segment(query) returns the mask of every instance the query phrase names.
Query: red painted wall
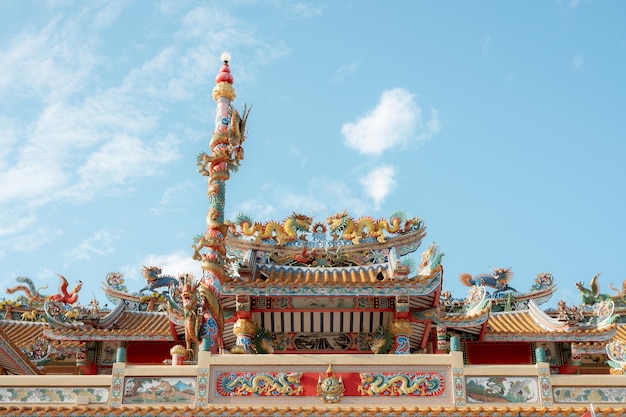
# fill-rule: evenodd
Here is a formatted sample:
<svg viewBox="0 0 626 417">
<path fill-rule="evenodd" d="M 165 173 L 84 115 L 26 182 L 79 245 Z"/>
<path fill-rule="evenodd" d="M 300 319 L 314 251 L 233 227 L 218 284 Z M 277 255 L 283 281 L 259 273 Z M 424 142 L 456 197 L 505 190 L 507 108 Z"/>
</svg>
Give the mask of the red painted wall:
<svg viewBox="0 0 626 417">
<path fill-rule="evenodd" d="M 532 351 L 530 343 L 518 342 L 496 343 L 466 342 L 465 346 L 466 350 L 466 361 L 468 365 L 485 364 L 532 364 Z"/>
<path fill-rule="evenodd" d="M 127 342 L 126 347 L 126 361 L 130 364 L 162 364 L 165 359 L 171 359 L 170 350 L 173 346 L 181 342 Z"/>
</svg>

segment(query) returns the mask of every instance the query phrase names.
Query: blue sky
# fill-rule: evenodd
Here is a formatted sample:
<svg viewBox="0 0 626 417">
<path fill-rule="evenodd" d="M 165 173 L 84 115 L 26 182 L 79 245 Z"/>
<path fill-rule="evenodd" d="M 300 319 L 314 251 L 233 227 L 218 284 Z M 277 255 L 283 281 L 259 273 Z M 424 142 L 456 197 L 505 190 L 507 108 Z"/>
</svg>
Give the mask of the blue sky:
<svg viewBox="0 0 626 417">
<path fill-rule="evenodd" d="M 345 209 L 354 216 L 382 218 L 399 209 L 424 219 L 428 232 L 420 253 L 434 240 L 444 253 L 444 287 L 462 298 L 467 292 L 457 279 L 461 272 L 484 273 L 495 267 L 513 267 L 513 287 L 526 292 L 539 272 L 552 272 L 559 286 L 556 298 L 579 303 L 575 281 L 588 281 L 600 271 L 603 292 L 611 293 L 609 282 L 619 288 L 626 275 L 623 238 L 626 232 L 623 160 L 626 153 L 626 2 L 575 1 L 498 2 L 494 1 L 303 2 L 291 1 L 7 1 L 0 1 L 0 287 L 14 286 L 16 276 L 28 276 L 39 286 L 50 284 L 44 294 L 55 293 L 60 273 L 72 283 L 82 279 L 81 303 L 101 295 L 101 283 L 110 270 L 124 273 L 130 289 L 142 288 L 141 265 L 158 265 L 171 274 L 201 271 L 191 256 L 192 236 L 205 230 L 207 180 L 196 172 L 195 155 L 208 149 L 216 109 L 211 94 L 223 51 L 231 52 L 237 108 L 252 104 L 243 164 L 227 185 L 227 218 L 243 211 L 259 221 L 282 220 L 295 210 L 321 219 Z"/>
</svg>

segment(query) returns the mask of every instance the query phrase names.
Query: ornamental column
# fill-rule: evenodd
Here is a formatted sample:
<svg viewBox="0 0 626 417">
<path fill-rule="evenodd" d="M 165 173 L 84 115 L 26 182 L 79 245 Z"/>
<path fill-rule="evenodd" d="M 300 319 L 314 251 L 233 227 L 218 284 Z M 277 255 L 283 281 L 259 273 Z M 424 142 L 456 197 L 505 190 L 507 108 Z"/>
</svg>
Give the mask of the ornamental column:
<svg viewBox="0 0 626 417">
<path fill-rule="evenodd" d="M 238 319 L 233 328 L 233 332 L 236 337 L 236 346 L 240 348 L 233 353 L 254 353 L 252 346 L 252 342 L 253 336 L 256 330 L 256 326 L 251 320 L 247 319 Z M 244 352 L 241 352 L 242 347 Z"/>
<path fill-rule="evenodd" d="M 397 319 L 392 322 L 391 327 L 391 333 L 394 338 L 395 354 L 410 354 L 410 336 L 412 332 L 412 327 L 410 321 L 406 319 Z"/>
<path fill-rule="evenodd" d="M 244 121 L 230 103 L 236 98 L 229 66 L 230 55 L 225 53 L 221 55 L 222 65 L 220 71 L 216 77 L 216 84 L 213 90 L 213 98 L 216 103 L 215 128 L 210 141 L 210 154 L 202 153 L 197 156 L 198 171 L 204 176 L 208 176 L 208 191 L 209 207 L 206 219 L 207 227 L 205 234 L 194 237 L 194 259 L 200 261 L 204 272 L 197 291 L 203 302 L 203 334 L 196 334 L 206 339 L 211 353 L 218 353 L 223 346 L 222 333 L 224 326 L 223 310 L 219 296 L 221 286 L 226 276 L 226 254 L 225 237 L 227 233 L 227 227 L 224 223 L 225 185 L 230 176 L 230 170 L 236 169 L 243 157 L 243 149 L 241 145 L 244 139 L 245 118 L 247 114 L 244 109 Z"/>
<path fill-rule="evenodd" d="M 448 345 L 447 340 L 447 328 L 444 326 L 437 326 L 436 329 L 436 335 L 437 339 L 436 344 L 436 349 L 435 353 L 440 354 L 446 353 Z"/>
</svg>

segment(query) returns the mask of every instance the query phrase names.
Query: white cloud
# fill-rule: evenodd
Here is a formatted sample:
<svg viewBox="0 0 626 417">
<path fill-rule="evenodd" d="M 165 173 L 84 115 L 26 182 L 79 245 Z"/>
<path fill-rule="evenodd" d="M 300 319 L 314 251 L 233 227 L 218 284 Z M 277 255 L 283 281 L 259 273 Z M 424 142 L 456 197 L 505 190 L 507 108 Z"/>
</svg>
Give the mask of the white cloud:
<svg viewBox="0 0 626 417">
<path fill-rule="evenodd" d="M 21 96 L 35 95 L 41 97 L 56 99 L 62 98 L 73 92 L 79 91 L 85 85 L 88 75 L 99 60 L 92 52 L 92 38 L 90 34 L 78 30 L 78 24 L 81 17 L 63 17 L 56 15 L 50 19 L 48 24 L 37 31 L 29 31 L 25 30 L 13 37 L 6 48 L 0 49 L 0 60 L 3 64 L 3 70 L 0 79 L 0 93 L 14 92 Z"/>
<path fill-rule="evenodd" d="M 62 229 L 46 226 L 38 226 L 36 227 L 30 227 L 21 232 L 18 236 L 11 239 L 7 242 L 12 250 L 16 252 L 23 251 L 27 251 L 32 252 L 43 246 L 47 245 L 65 234 Z M 31 223 L 31 218 L 20 218 L 18 222 Z M 24 225 L 21 223 L 20 227 Z"/>
<path fill-rule="evenodd" d="M 97 151 L 91 154 L 87 160 L 77 171 L 80 178 L 78 183 L 69 190 L 67 194 L 79 198 L 86 195 L 90 197 L 97 192 L 139 177 L 156 175 L 161 171 L 163 166 L 179 158 L 180 155 L 176 146 L 177 140 L 170 136 L 151 144 L 145 143 L 135 137 L 118 136 L 105 144 Z"/>
<path fill-rule="evenodd" d="M 293 18 L 311 18 L 316 16 L 322 13 L 323 9 L 321 7 L 305 2 L 299 2 L 287 1 L 285 2 L 278 2 L 280 8 Z"/>
<path fill-rule="evenodd" d="M 189 203 L 191 195 L 196 195 L 200 192 L 193 183 L 186 181 L 169 188 L 165 191 L 156 207 L 150 208 L 150 212 L 155 215 L 160 215 L 164 213 L 178 212 L 177 206 L 178 207 Z"/>
<path fill-rule="evenodd" d="M 235 215 L 239 213 L 243 213 L 251 216 L 252 220 L 261 222 L 272 218 L 276 213 L 276 208 L 269 203 L 261 200 L 253 199 L 255 200 L 250 200 L 244 201 L 236 205 L 230 215 L 231 216 L 229 220 L 233 220 Z"/>
<path fill-rule="evenodd" d="M 10 119 L 0 115 L 0 125 L 3 129 L 0 129 L 0 171 L 4 171 L 8 167 L 11 154 L 18 141 L 19 133 L 17 125 Z"/>
<path fill-rule="evenodd" d="M 77 246 L 69 250 L 64 253 L 65 262 L 64 267 L 76 261 L 88 260 L 97 257 L 109 255 L 115 252 L 114 241 L 121 239 L 121 233 L 112 234 L 109 230 L 103 229 L 97 231 L 92 235 L 78 244 Z"/>
<path fill-rule="evenodd" d="M 583 71 L 584 69 L 584 60 L 582 56 L 583 55 L 578 54 L 572 59 L 571 63 L 571 67 L 572 71 L 576 72 Z"/>
<path fill-rule="evenodd" d="M 430 139 L 434 133 L 438 132 L 440 128 L 437 112 L 433 112 L 431 119 L 424 125 L 421 108 L 415 103 L 415 95 L 401 88 L 396 88 L 383 92 L 379 103 L 376 108 L 355 123 L 347 123 L 342 126 L 342 133 L 345 138 L 346 145 L 364 154 L 371 155 L 379 155 L 387 149 L 406 145 L 413 141 L 421 142 Z"/>
<path fill-rule="evenodd" d="M 116 1 L 110 0 L 102 3 L 101 9 L 96 11 L 93 21 L 95 26 L 98 28 L 105 28 L 110 26 L 117 18 L 121 13 L 128 2 L 128 0 L 118 0 Z"/>
<path fill-rule="evenodd" d="M 394 177 L 395 175 L 395 169 L 391 166 L 382 166 L 376 168 L 360 180 L 360 182 L 364 189 L 366 194 L 373 199 L 377 210 L 380 206 L 380 205 L 396 184 Z"/>
<path fill-rule="evenodd" d="M 158 50 L 151 50 L 154 44 L 144 37 L 137 37 L 141 47 L 138 64 L 131 64 L 122 50 L 114 65 L 102 58 L 107 52 L 108 34 L 101 30 L 115 25 L 124 11 L 125 1 L 74 8 L 53 5 L 42 25 L 35 16 L 14 36 L 5 36 L 5 42 L 0 47 L 0 62 L 4 63 L 0 77 L 0 95 L 4 99 L 0 106 L 0 124 L 4 128 L 0 135 L 0 230 L 6 250 L 10 251 L 11 243 L 8 239 L 28 229 L 40 230 L 38 211 L 50 203 L 71 204 L 90 202 L 97 197 L 132 190 L 137 180 L 167 171 L 168 165 L 180 157 L 180 125 L 170 129 L 162 120 L 163 115 L 171 111 L 183 112 L 176 101 L 209 98 L 214 75 L 219 65 L 218 57 L 223 50 L 250 48 L 257 58 L 242 64 L 241 73 L 255 73 L 258 64 L 286 53 L 284 49 L 263 43 L 253 31 L 242 26 L 235 17 L 208 6 L 196 7 L 185 15 L 169 20 L 180 25 L 157 35 L 166 40 Z M 161 2 L 161 11 L 177 12 Z"/>
<path fill-rule="evenodd" d="M 350 63 L 352 64 L 345 64 L 338 68 L 335 72 L 333 79 L 338 82 L 344 81 L 347 78 L 355 74 L 358 68 L 358 65 L 354 63 Z"/>
<path fill-rule="evenodd" d="M 187 252 L 183 251 L 175 251 L 175 252 L 164 254 L 147 254 L 138 264 L 132 265 L 125 265 L 120 268 L 120 272 L 124 274 L 125 278 L 132 281 L 141 281 L 144 279 L 141 274 L 142 266 L 152 266 L 161 267 L 163 275 L 169 275 L 175 277 L 183 273 L 191 273 L 199 280 L 202 276 L 202 270 L 199 262 L 193 259 L 191 251 Z M 141 289 L 129 287 L 129 290 L 133 291 Z"/>
<path fill-rule="evenodd" d="M 483 39 L 482 45 L 483 53 L 484 56 L 488 56 L 489 48 L 491 41 L 491 37 L 492 36 L 488 35 Z"/>
</svg>

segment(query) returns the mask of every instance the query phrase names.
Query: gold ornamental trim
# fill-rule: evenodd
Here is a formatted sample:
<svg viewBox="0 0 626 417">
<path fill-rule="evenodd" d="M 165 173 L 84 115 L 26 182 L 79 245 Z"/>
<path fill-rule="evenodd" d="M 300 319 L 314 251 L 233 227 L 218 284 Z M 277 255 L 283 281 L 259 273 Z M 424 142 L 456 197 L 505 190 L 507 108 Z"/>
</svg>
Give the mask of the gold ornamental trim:
<svg viewBox="0 0 626 417">
<path fill-rule="evenodd" d="M 391 327 L 391 332 L 394 336 L 402 334 L 403 335 L 408 335 L 412 334 L 412 326 L 410 321 L 406 319 L 397 319 L 392 322 Z"/>
<path fill-rule="evenodd" d="M 213 92 L 213 99 L 217 101 L 217 97 L 224 97 L 228 98 L 232 102 L 236 98 L 234 87 L 230 83 L 224 82 L 220 82 L 214 87 Z"/>
<path fill-rule="evenodd" d="M 241 334 L 252 335 L 256 332 L 256 324 L 248 319 L 238 319 L 233 328 L 233 332 L 236 337 Z"/>
</svg>

